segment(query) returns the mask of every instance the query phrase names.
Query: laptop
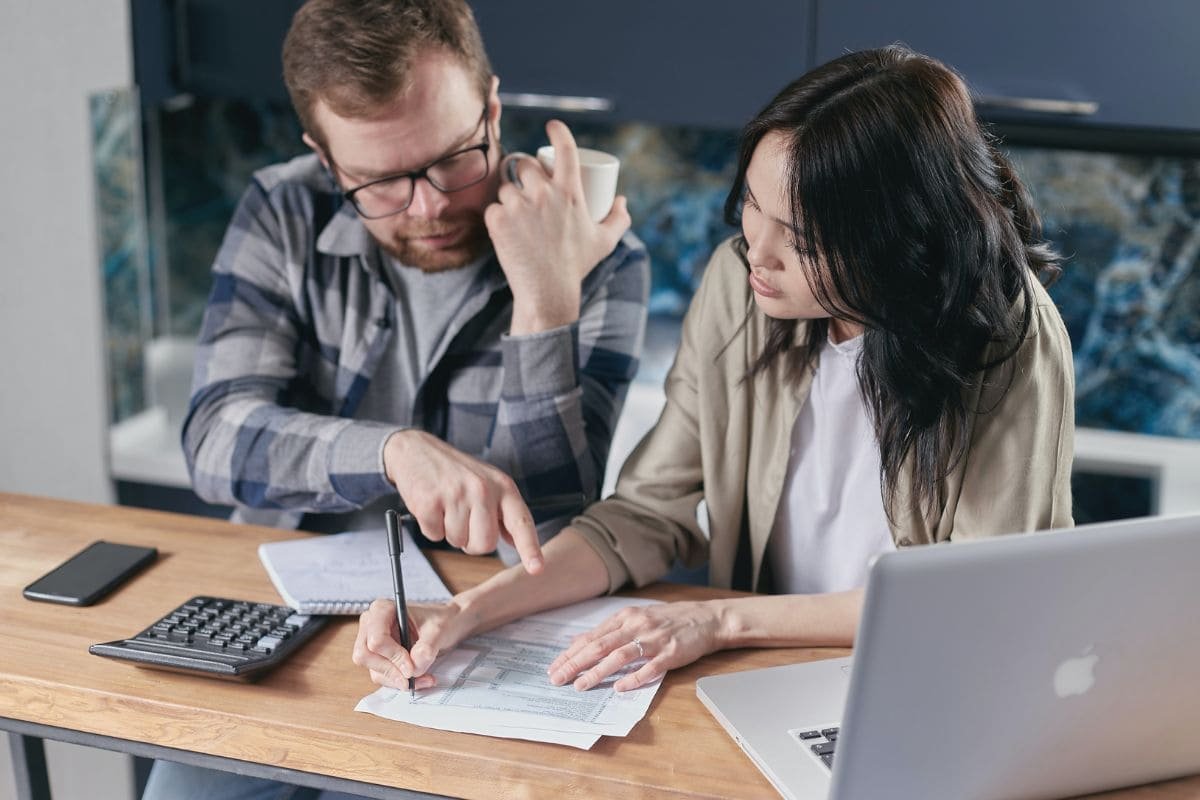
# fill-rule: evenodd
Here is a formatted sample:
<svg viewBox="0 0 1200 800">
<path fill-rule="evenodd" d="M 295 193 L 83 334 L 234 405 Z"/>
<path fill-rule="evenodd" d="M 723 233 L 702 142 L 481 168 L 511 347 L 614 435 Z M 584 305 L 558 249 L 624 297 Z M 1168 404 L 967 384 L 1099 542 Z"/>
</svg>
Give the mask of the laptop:
<svg viewBox="0 0 1200 800">
<path fill-rule="evenodd" d="M 833 659 L 701 678 L 696 684 L 699 698 L 784 797 L 797 799 L 948 798 L 971 800 L 1063 797 L 1200 773 L 1200 695 L 1196 677 L 1200 662 L 1200 514 L 1146 518 L 884 553 L 872 565 L 853 659 Z"/>
</svg>

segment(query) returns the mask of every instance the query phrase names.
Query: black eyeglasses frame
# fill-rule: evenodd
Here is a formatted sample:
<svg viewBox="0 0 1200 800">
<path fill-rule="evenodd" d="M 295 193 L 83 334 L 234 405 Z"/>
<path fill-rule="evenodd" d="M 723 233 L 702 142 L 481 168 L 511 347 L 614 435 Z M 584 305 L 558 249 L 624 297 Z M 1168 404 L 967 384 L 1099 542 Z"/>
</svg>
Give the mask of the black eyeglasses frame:
<svg viewBox="0 0 1200 800">
<path fill-rule="evenodd" d="M 489 127 L 484 125 L 484 142 L 463 148 L 444 155 L 417 170 L 380 177 L 343 191 L 342 196 L 352 204 L 359 215 L 367 219 L 381 219 L 404 212 L 411 204 L 416 190 L 415 185 L 417 180 L 423 179 L 440 192 L 448 194 L 464 190 L 485 180 L 491 172 L 491 161 L 489 155 L 491 144 Z M 411 185 L 408 202 L 402 207 L 384 214 L 372 215 L 365 212 L 355 197 L 356 193 L 376 185 L 408 178 Z M 486 165 L 485 169 L 479 178 L 467 184 L 450 189 L 443 188 L 428 172 L 444 162 L 477 150 L 484 153 Z M 476 129 L 485 122 L 489 105 L 485 102 L 483 110 L 476 125 Z M 337 169 L 331 154 L 326 153 L 331 166 Z"/>
</svg>

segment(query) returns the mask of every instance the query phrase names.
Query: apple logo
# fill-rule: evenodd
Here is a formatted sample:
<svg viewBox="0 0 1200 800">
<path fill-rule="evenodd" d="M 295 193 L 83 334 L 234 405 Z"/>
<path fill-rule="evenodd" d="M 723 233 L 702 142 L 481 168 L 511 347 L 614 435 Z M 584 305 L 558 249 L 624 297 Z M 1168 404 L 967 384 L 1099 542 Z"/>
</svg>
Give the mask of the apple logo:
<svg viewBox="0 0 1200 800">
<path fill-rule="evenodd" d="M 1054 674 L 1054 691 L 1059 698 L 1084 694 L 1091 689 L 1095 682 L 1094 671 L 1095 666 L 1099 660 L 1099 656 L 1092 652 L 1094 646 L 1088 646 L 1079 657 L 1069 658 L 1060 663 Z"/>
</svg>

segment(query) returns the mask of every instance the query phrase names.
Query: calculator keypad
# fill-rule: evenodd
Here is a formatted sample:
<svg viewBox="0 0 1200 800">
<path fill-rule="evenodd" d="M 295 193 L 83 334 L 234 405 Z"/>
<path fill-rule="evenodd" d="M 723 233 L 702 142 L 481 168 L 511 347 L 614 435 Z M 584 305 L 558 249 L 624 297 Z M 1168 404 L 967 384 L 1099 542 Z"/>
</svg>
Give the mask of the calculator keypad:
<svg viewBox="0 0 1200 800">
<path fill-rule="evenodd" d="M 188 644 L 208 651 L 243 654 L 248 652 L 269 654 L 302 629 L 310 618 L 284 606 L 200 597 L 186 603 L 135 637 L 146 641 Z"/>
<path fill-rule="evenodd" d="M 89 650 L 95 654 L 131 660 L 142 665 L 244 680 L 251 678 L 281 662 L 322 626 L 325 617 L 299 614 L 286 606 L 201 596 L 189 600 L 130 639 L 93 645 Z"/>
</svg>

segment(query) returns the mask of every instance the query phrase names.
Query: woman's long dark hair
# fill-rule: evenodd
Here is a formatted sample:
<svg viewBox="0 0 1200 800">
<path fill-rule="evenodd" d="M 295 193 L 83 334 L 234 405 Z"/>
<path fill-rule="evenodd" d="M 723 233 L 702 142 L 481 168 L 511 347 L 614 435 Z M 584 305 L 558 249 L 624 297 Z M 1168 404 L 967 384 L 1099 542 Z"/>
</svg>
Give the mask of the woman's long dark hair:
<svg viewBox="0 0 1200 800">
<path fill-rule="evenodd" d="M 1057 257 L 1042 239 L 1040 222 L 1027 193 L 993 139 L 978 124 L 965 83 L 950 69 L 933 59 L 898 45 L 845 55 L 810 72 L 787 86 L 746 126 L 741 137 L 737 176 L 724 208 L 727 221 L 739 226 L 747 168 L 757 145 L 769 132 L 785 135 L 792 223 L 801 244 L 819 256 L 808 260 L 806 277 L 818 301 L 831 315 L 866 327 L 858 376 L 880 446 L 883 497 L 894 502 L 903 463 L 913 460 L 912 507 L 926 510 L 944 502 L 944 478 L 967 451 L 969 414 L 988 410 L 969 408 L 966 390 L 982 371 L 1005 362 L 1015 353 L 1030 327 L 1034 304 L 1029 274 L 1051 281 L 1060 273 Z M 753 376 L 783 358 L 796 378 L 813 362 L 828 333 L 828 320 L 811 321 L 804 343 L 794 347 L 797 320 L 772 320 L 765 349 L 750 369 Z M 984 350 L 996 343 L 990 359 Z"/>
</svg>

